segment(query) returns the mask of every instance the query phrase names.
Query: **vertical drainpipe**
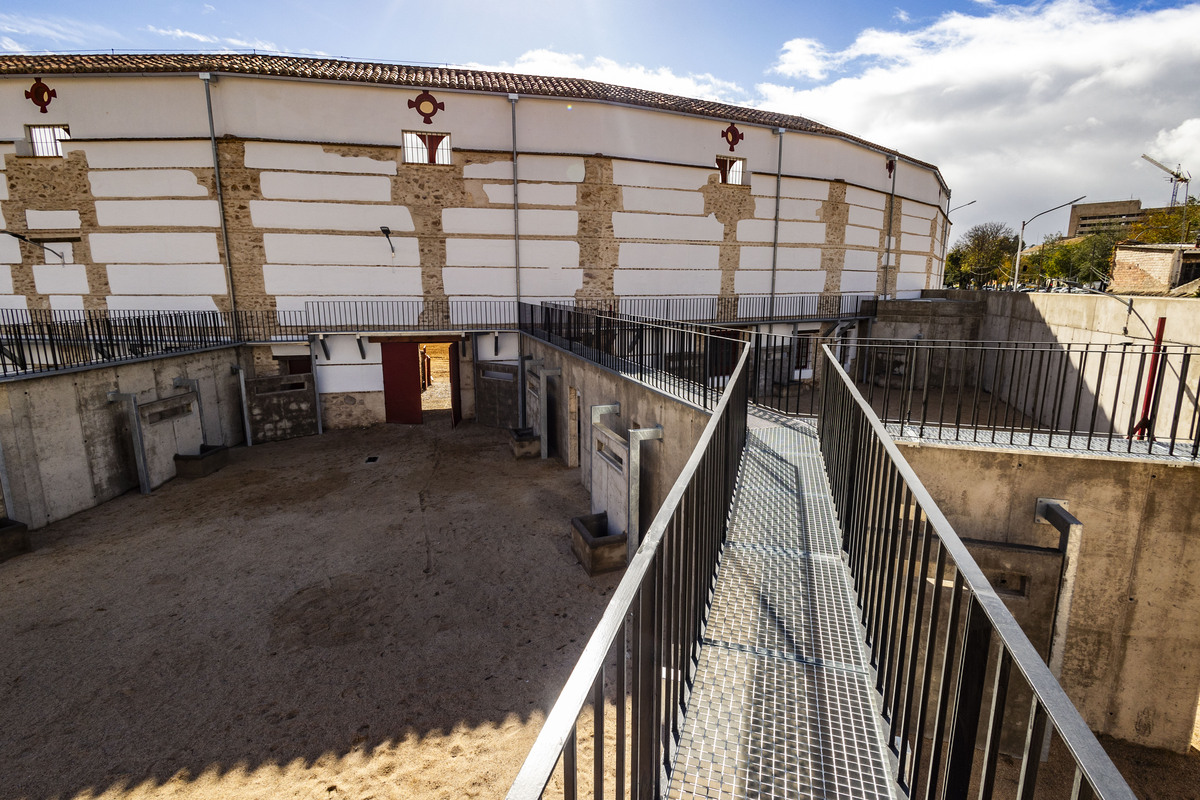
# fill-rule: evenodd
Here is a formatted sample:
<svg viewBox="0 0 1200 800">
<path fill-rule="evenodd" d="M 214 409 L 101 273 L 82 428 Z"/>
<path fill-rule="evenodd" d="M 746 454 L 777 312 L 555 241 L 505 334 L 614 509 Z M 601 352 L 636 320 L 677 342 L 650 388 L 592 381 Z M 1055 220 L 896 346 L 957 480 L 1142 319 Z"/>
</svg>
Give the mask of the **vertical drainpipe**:
<svg viewBox="0 0 1200 800">
<path fill-rule="evenodd" d="M 518 184 L 516 106 L 519 96 L 511 92 L 508 96 L 511 112 L 511 130 L 513 177 L 514 260 L 515 266 L 515 295 L 518 326 L 518 371 L 517 376 L 518 428 L 527 427 L 527 414 L 525 392 L 525 364 L 523 338 L 519 330 L 521 295 Z"/>
<path fill-rule="evenodd" d="M 213 76 L 209 73 L 198 73 L 204 84 L 208 121 L 213 158 L 214 173 L 223 243 L 232 321 L 235 338 L 240 342 L 242 338 L 235 294 L 229 239 L 222 185 L 210 87 Z"/>
<path fill-rule="evenodd" d="M 883 299 L 888 299 L 888 269 L 891 265 L 893 246 L 893 224 L 895 208 L 895 193 L 896 175 L 898 171 L 898 163 L 896 159 L 889 157 L 888 162 L 892 165 L 891 174 L 891 187 L 889 199 L 887 225 L 887 232 L 885 253 L 883 295 Z"/>
<path fill-rule="evenodd" d="M 945 276 L 948 236 L 950 224 L 948 213 L 950 206 L 951 192 L 947 190 L 946 195 L 943 231 L 941 246 L 942 272 L 942 285 L 931 288 L 939 289 L 945 287 Z"/>
<path fill-rule="evenodd" d="M 775 314 L 776 281 L 780 215 L 783 136 L 785 131 L 784 127 L 778 127 L 775 132 L 778 137 L 778 143 L 774 227 L 772 254 L 770 295 L 768 316 L 773 321 Z"/>
</svg>

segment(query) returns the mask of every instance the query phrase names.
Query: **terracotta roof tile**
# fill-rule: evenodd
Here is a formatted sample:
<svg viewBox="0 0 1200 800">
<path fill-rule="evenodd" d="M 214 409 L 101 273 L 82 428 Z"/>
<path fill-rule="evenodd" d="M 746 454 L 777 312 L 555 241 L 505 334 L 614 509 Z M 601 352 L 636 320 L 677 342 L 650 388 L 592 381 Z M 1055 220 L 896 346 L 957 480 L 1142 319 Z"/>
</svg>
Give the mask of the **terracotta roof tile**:
<svg viewBox="0 0 1200 800">
<path fill-rule="evenodd" d="M 159 54 L 100 53 L 96 54 L 0 55 L 0 75 L 104 74 L 225 73 L 384 84 L 417 88 L 470 90 L 603 101 L 690 114 L 724 120 L 784 128 L 791 130 L 836 136 L 935 170 L 934 166 L 803 117 L 574 78 L 562 78 L 446 67 L 423 67 L 317 58 L 243 53 Z"/>
</svg>

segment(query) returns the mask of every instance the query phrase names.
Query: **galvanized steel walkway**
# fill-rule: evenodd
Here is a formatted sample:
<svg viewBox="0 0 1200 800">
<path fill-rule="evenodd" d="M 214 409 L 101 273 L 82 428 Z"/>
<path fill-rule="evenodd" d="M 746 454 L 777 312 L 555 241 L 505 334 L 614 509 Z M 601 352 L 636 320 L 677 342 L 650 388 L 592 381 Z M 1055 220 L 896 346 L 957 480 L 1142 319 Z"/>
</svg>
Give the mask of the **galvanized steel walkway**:
<svg viewBox="0 0 1200 800">
<path fill-rule="evenodd" d="M 851 579 L 841 556 L 840 535 L 813 424 L 753 411 L 728 533 L 720 558 L 714 595 L 703 639 L 696 678 L 672 772 L 669 798 L 892 798 L 872 682 L 853 597 Z"/>
</svg>

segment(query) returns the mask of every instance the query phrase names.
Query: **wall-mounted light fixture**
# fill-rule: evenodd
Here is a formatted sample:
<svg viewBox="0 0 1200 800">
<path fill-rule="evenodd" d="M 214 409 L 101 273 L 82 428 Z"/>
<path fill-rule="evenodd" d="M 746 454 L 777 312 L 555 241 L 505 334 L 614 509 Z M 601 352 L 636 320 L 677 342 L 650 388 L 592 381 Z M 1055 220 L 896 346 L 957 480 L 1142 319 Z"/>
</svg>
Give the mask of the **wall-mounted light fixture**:
<svg viewBox="0 0 1200 800">
<path fill-rule="evenodd" d="M 395 254 L 395 248 L 390 238 L 390 234 L 391 232 L 389 226 L 380 226 L 381 231 L 387 240 L 390 248 L 393 255 Z"/>
<path fill-rule="evenodd" d="M 6 230 L 0 230 L 0 234 L 5 234 L 24 242 L 38 246 L 44 250 L 58 257 L 62 265 L 65 266 L 65 259 L 64 254 L 45 245 L 45 244 L 29 238 L 27 236 Z"/>
</svg>

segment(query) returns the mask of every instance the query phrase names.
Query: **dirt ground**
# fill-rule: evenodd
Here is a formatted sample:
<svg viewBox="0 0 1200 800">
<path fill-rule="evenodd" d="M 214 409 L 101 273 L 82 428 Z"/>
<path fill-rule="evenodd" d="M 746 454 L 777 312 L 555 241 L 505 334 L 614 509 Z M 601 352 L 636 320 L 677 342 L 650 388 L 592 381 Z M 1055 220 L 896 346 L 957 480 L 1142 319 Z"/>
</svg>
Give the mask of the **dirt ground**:
<svg viewBox="0 0 1200 800">
<path fill-rule="evenodd" d="M 589 579 L 568 549 L 569 517 L 587 511 L 588 499 L 576 475 L 552 461 L 513 460 L 504 433 L 466 423 L 451 431 L 448 411 L 428 411 L 423 426 L 390 425 L 233 450 L 231 465 L 204 479 L 170 482 L 147 497 L 133 493 L 34 533 L 35 551 L 0 565 L 0 754 L 0 798 L 442 798 L 503 797 L 618 580 L 613 576 Z"/>
</svg>

